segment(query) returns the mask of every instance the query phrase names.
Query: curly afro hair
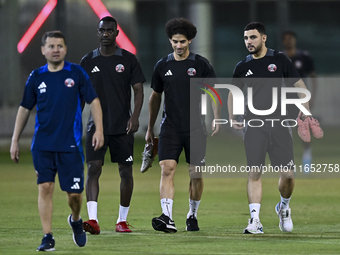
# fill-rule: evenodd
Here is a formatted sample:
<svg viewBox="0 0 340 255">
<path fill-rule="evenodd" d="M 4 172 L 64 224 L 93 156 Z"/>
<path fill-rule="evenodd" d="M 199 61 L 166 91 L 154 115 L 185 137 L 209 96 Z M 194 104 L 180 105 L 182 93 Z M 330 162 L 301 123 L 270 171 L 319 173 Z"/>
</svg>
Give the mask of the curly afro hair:
<svg viewBox="0 0 340 255">
<path fill-rule="evenodd" d="M 184 18 L 176 18 L 168 21 L 165 26 L 165 30 L 168 37 L 169 38 L 171 39 L 173 35 L 177 34 L 181 34 L 185 36 L 189 40 L 191 40 L 196 36 L 197 30 L 196 28 L 191 22 Z"/>
</svg>

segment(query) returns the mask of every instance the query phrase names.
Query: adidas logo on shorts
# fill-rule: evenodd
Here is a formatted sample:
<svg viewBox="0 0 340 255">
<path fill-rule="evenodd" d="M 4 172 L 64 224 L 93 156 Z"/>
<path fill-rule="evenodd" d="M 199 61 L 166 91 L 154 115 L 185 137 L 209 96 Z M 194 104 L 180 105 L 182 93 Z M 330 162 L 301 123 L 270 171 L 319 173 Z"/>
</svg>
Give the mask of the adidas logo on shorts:
<svg viewBox="0 0 340 255">
<path fill-rule="evenodd" d="M 74 184 L 71 188 L 72 189 L 80 189 L 80 187 L 78 183 L 78 182 Z"/>
<path fill-rule="evenodd" d="M 125 160 L 129 162 L 133 161 L 133 157 L 131 155 L 130 157 Z"/>
</svg>

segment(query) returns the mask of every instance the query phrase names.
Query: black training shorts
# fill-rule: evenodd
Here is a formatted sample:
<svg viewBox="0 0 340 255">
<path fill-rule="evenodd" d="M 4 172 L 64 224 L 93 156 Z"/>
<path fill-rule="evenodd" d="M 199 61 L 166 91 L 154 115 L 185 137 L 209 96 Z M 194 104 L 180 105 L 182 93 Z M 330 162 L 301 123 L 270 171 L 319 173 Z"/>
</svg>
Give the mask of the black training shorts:
<svg viewBox="0 0 340 255">
<path fill-rule="evenodd" d="M 134 136 L 133 134 L 109 135 L 104 135 L 104 143 L 103 147 L 96 151 L 94 151 L 94 147 L 92 145 L 92 138 L 95 131 L 95 126 L 93 125 L 87 133 L 86 144 L 86 161 L 87 163 L 91 161 L 102 160 L 104 165 L 104 160 L 107 149 L 109 146 L 111 158 L 111 162 L 115 163 L 116 162 L 123 165 L 133 165 L 133 156 Z"/>
<path fill-rule="evenodd" d="M 196 166 L 205 166 L 206 141 L 206 134 L 201 130 L 188 133 L 179 133 L 169 129 L 162 129 L 159 138 L 158 150 L 159 156 L 159 161 L 172 159 L 179 163 L 179 157 L 184 147 L 186 161 L 187 163 Z"/>
<path fill-rule="evenodd" d="M 293 144 L 291 128 L 287 127 L 283 127 L 279 121 L 275 122 L 273 128 L 271 122 L 265 121 L 263 127 L 252 127 L 248 125 L 244 128 L 244 144 L 246 153 L 247 163 L 248 166 L 255 166 L 260 167 L 265 165 L 266 152 L 268 153 L 271 163 L 273 167 L 278 166 L 288 166 L 291 170 L 294 165 L 293 148 Z M 254 125 L 256 124 L 252 122 Z"/>
</svg>

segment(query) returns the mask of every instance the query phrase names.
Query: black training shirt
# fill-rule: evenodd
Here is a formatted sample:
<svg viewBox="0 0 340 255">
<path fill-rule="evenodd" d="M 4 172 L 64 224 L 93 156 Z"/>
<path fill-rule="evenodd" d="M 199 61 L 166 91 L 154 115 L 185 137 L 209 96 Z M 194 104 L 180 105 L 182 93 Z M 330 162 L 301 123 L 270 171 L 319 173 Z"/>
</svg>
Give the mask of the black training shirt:
<svg viewBox="0 0 340 255">
<path fill-rule="evenodd" d="M 278 104 L 276 109 L 272 114 L 265 116 L 259 116 L 250 112 L 247 104 L 247 100 L 245 100 L 246 107 L 245 108 L 245 119 L 265 119 L 269 117 L 281 118 L 281 86 L 293 86 L 300 78 L 299 74 L 287 56 L 281 52 L 275 51 L 271 49 L 267 49 L 266 55 L 262 58 L 255 60 L 251 54 L 237 64 L 234 70 L 232 84 L 242 89 L 245 87 L 252 87 L 253 91 L 253 96 L 252 94 L 254 108 L 258 110 L 266 110 L 271 108 L 272 104 L 272 92 L 273 88 L 278 88 Z M 289 79 L 282 79 L 284 78 L 291 78 Z"/>
<path fill-rule="evenodd" d="M 136 84 L 145 82 L 145 78 L 137 58 L 131 53 L 121 48 L 117 47 L 115 54 L 107 57 L 101 55 L 99 49 L 95 49 L 93 52 L 89 53 L 82 58 L 80 65 L 85 69 L 89 76 L 97 94 L 100 100 L 103 113 L 103 122 L 104 134 L 109 135 L 125 134 L 126 132 L 127 123 L 131 115 L 131 86 Z M 94 124 L 91 115 L 88 123 L 88 127 Z"/>
<path fill-rule="evenodd" d="M 313 61 L 308 51 L 305 51 L 297 49 L 296 52 L 296 54 L 291 58 L 292 62 L 299 74 L 302 78 L 305 78 L 315 71 Z"/>
<path fill-rule="evenodd" d="M 157 62 L 154 69 L 151 86 L 155 92 L 160 93 L 164 92 L 165 96 L 162 125 L 162 130 L 170 130 L 182 133 L 199 128 L 202 128 L 202 117 L 200 114 L 200 107 L 199 109 L 200 98 L 191 106 L 196 109 L 194 112 L 197 117 L 192 116 L 190 124 L 190 78 L 196 78 L 215 77 L 214 71 L 208 60 L 198 54 L 190 53 L 187 59 L 180 61 L 176 61 L 173 53 L 172 53 Z"/>
</svg>

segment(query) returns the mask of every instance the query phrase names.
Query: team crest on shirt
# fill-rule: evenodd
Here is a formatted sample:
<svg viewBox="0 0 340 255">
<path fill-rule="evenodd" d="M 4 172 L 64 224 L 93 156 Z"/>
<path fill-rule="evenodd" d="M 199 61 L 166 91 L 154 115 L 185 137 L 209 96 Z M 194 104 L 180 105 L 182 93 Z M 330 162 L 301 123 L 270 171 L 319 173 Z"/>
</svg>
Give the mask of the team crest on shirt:
<svg viewBox="0 0 340 255">
<path fill-rule="evenodd" d="M 120 73 L 124 72 L 125 68 L 124 65 L 120 64 L 118 64 L 115 68 L 118 73 Z"/>
<path fill-rule="evenodd" d="M 73 79 L 69 78 L 68 77 L 65 81 L 65 85 L 68 87 L 73 87 L 75 83 Z"/>
<path fill-rule="evenodd" d="M 302 62 L 299 60 L 298 59 L 295 63 L 296 70 L 297 69 L 301 69 L 302 67 Z"/>
<path fill-rule="evenodd" d="M 268 71 L 273 72 L 275 72 L 277 70 L 277 66 L 274 64 L 270 64 L 268 67 Z"/>
<path fill-rule="evenodd" d="M 190 76 L 194 76 L 196 74 L 196 70 L 194 68 L 190 68 L 187 70 L 187 74 Z"/>
</svg>

